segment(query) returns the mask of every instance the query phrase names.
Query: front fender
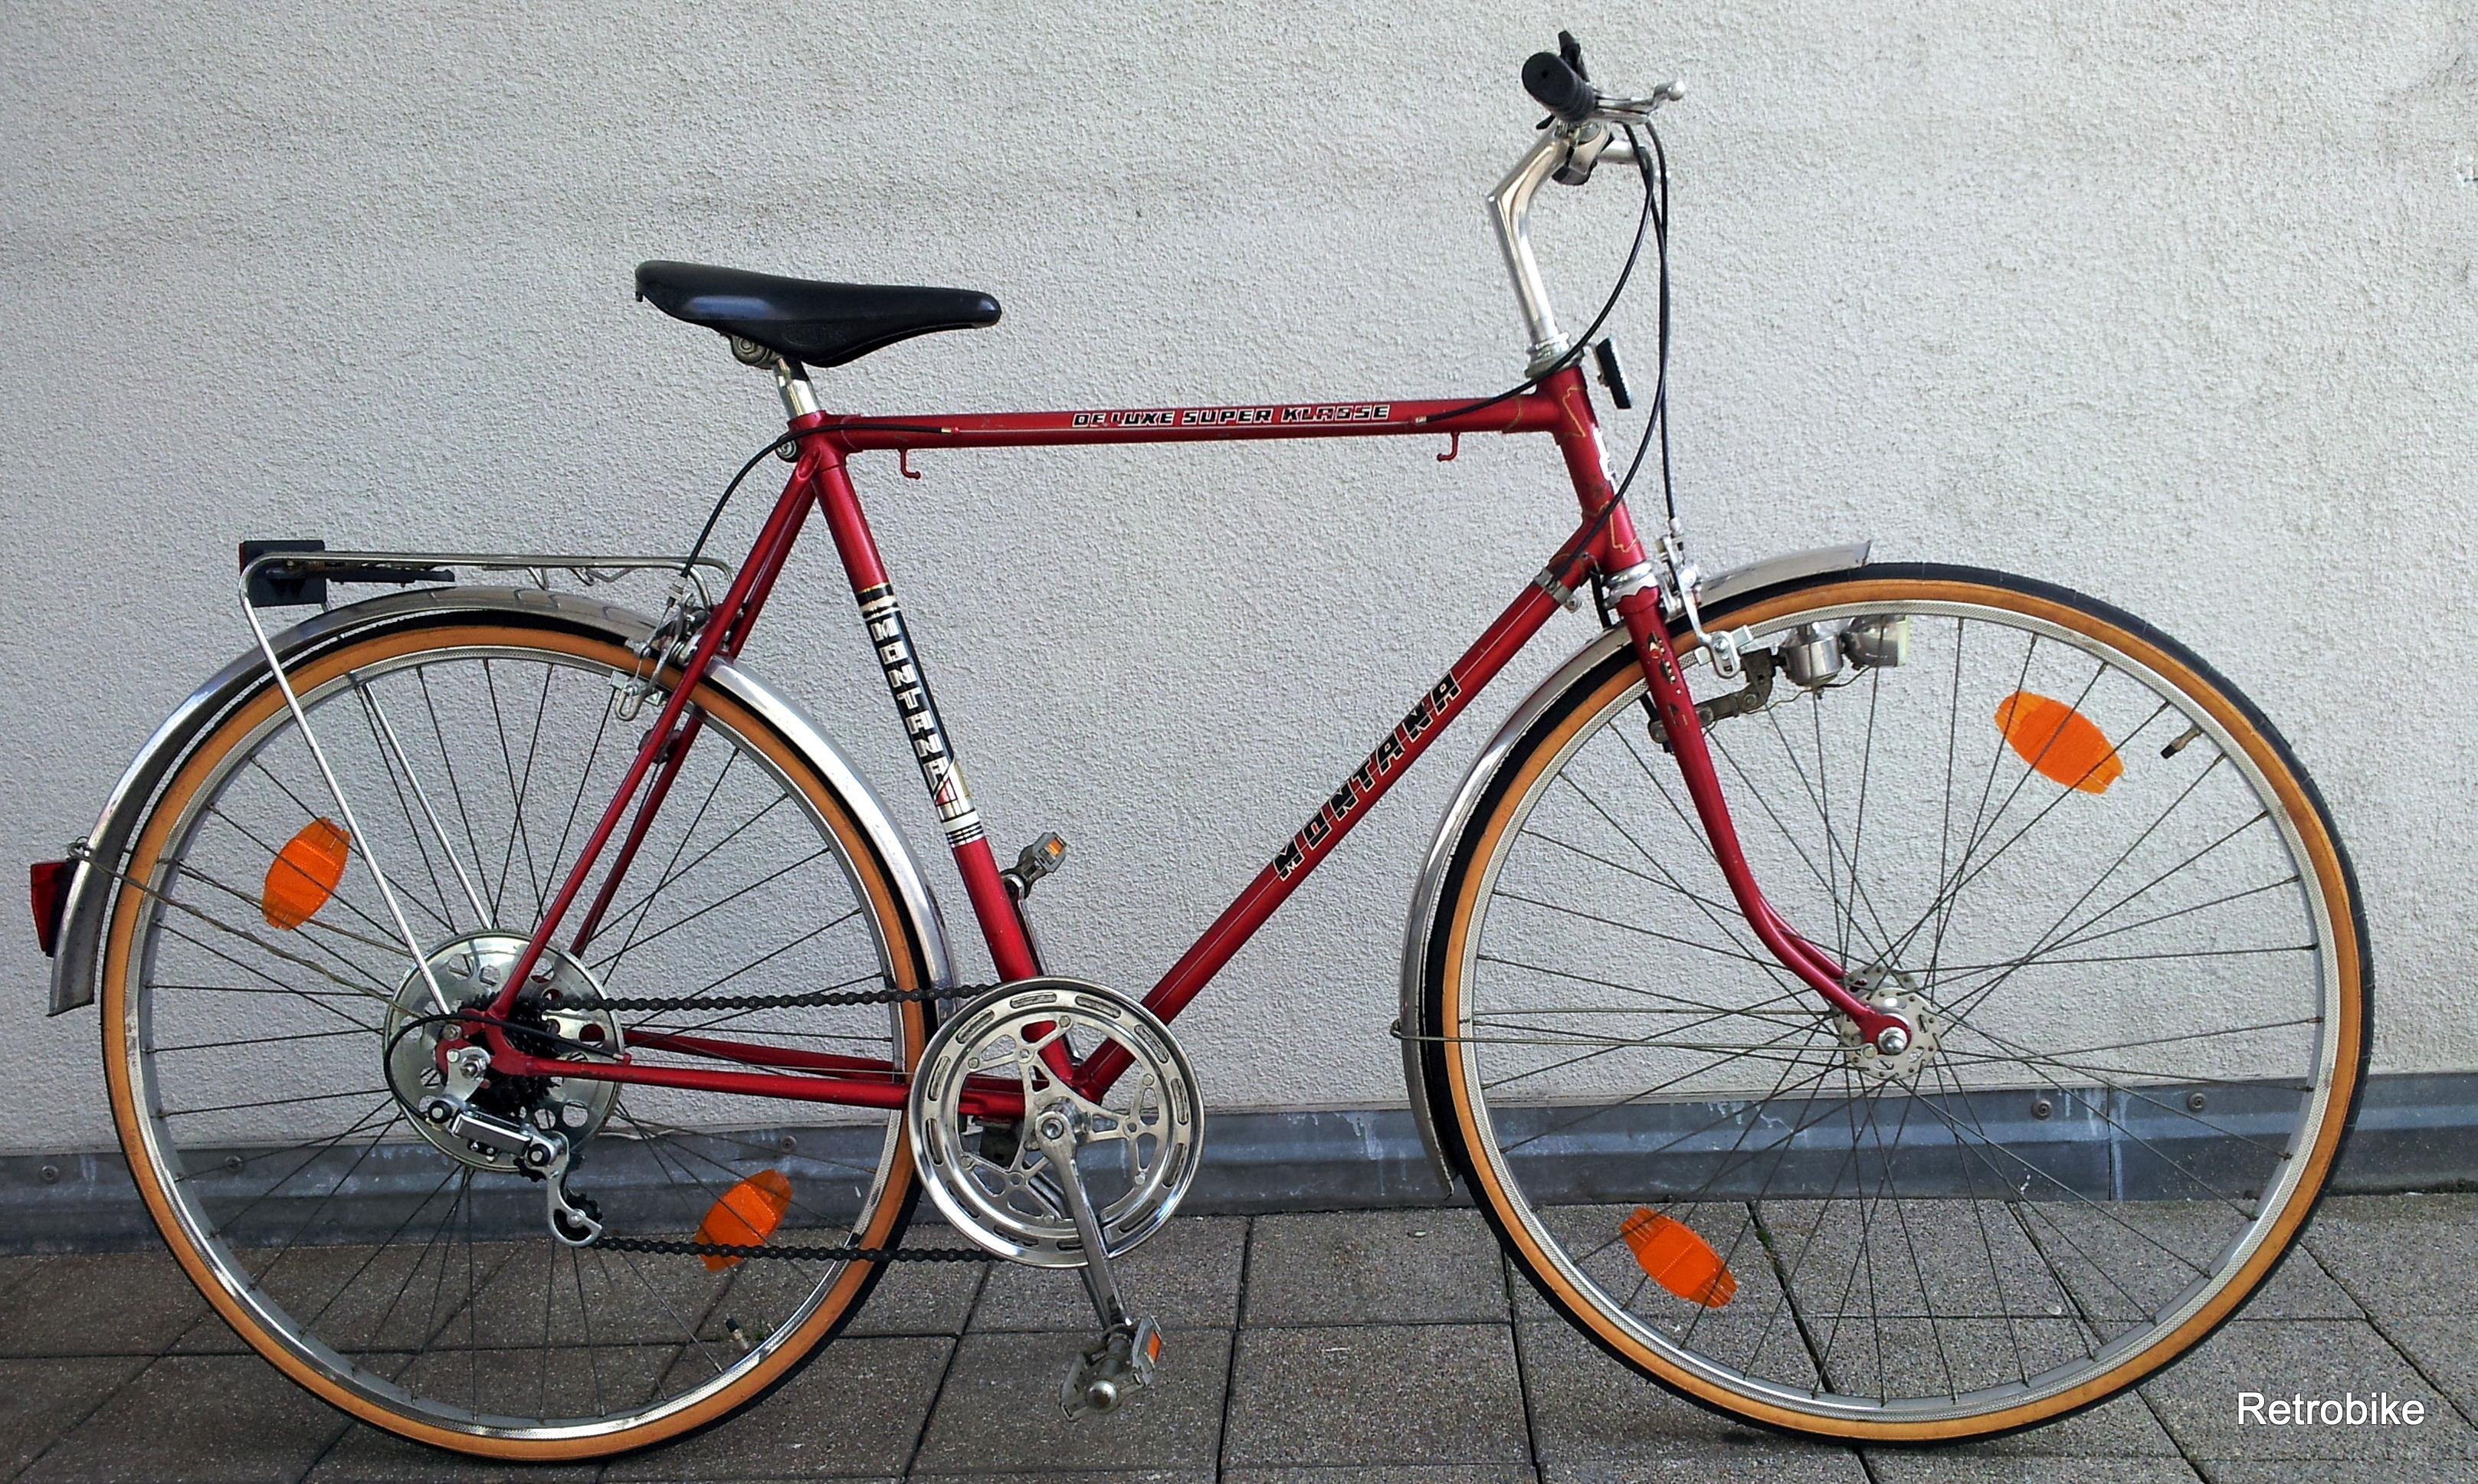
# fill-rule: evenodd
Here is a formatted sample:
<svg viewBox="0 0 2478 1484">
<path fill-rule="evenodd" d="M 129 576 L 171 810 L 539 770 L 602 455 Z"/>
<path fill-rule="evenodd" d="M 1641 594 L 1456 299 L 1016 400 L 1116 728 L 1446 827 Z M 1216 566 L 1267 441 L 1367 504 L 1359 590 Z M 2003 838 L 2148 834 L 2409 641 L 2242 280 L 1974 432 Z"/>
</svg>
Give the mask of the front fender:
<svg viewBox="0 0 2478 1484">
<path fill-rule="evenodd" d="M 1434 1125 L 1421 1056 L 1421 1045 L 1431 1033 L 1425 1019 L 1425 978 L 1433 923 L 1447 875 L 1462 836 L 1484 794 L 1521 739 L 1551 704 L 1580 678 L 1631 641 L 1624 626 L 1612 626 L 1585 645 L 1526 697 L 1479 753 L 1451 799 L 1424 861 L 1411 901 L 1402 967 L 1401 1018 L 1398 1021 L 1410 1110 L 1434 1173 L 1450 1195 L 1454 1177 Z M 1701 585 L 1701 605 L 1714 608 L 1790 582 L 1865 565 L 1872 544 L 1861 542 L 1784 554 L 1724 572 Z"/>
<path fill-rule="evenodd" d="M 58 954 L 53 963 L 49 1014 L 56 1016 L 94 1002 L 103 918 L 137 828 L 160 787 L 215 721 L 268 682 L 265 660 L 254 648 L 206 681 L 159 726 L 114 786 L 92 831 L 81 845 L 63 906 Z M 271 643 L 289 668 L 379 630 L 456 612 L 490 617 L 518 616 L 593 631 L 620 643 L 642 642 L 655 622 L 643 614 L 589 596 L 540 590 L 451 587 L 387 595 L 317 614 L 273 637 Z M 953 977 L 942 915 L 917 859 L 882 801 L 843 753 L 794 702 L 745 667 L 718 659 L 708 679 L 773 725 L 839 793 L 888 868 L 903 910 L 923 948 L 931 983 L 950 987 Z"/>
</svg>

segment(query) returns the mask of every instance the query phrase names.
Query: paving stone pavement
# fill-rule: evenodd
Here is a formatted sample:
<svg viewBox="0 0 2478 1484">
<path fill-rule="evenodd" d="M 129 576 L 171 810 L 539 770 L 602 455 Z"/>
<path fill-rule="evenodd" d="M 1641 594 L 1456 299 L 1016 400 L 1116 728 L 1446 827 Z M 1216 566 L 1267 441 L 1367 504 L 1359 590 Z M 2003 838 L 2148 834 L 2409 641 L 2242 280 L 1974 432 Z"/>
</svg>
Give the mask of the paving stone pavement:
<svg viewBox="0 0 2478 1484">
<path fill-rule="evenodd" d="M 728 1422 L 681 1444 L 596 1466 L 515 1470 L 444 1456 L 345 1421 L 240 1347 L 161 1252 L 0 1258 L 0 1480 L 489 1481 L 671 1484 L 694 1480 L 948 1481 L 951 1484 L 2279 1484 L 2291 1480 L 2478 1482 L 2478 1195 L 2338 1197 L 2257 1302 L 2180 1365 L 2110 1403 L 2031 1433 L 1939 1450 L 1863 1450 L 1764 1435 L 1682 1402 L 1620 1368 L 1560 1321 L 1507 1269 L 1478 1214 L 1456 1209 L 1183 1218 L 1125 1263 L 1127 1289 L 1165 1324 L 1163 1378 L 1117 1416 L 1069 1422 L 1055 1398 L 1087 1318 L 1075 1277 L 982 1264 L 898 1269 L 847 1334 L 775 1394 Z M 2239 1419 L 2242 1393 L 2418 1399 L 2427 1417 L 2418 1426 L 2263 1426 Z M 645 1351 L 646 1374 L 684 1361 L 670 1351 Z M 942 1245 L 952 1236 L 931 1228 L 913 1240 Z"/>
</svg>

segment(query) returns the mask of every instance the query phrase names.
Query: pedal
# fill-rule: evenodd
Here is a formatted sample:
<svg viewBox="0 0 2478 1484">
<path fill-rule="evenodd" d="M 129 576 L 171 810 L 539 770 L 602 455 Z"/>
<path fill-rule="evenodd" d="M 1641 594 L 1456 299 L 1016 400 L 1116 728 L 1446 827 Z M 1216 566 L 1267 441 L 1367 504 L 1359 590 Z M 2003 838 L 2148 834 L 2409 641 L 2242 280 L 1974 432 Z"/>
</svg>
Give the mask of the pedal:
<svg viewBox="0 0 2478 1484">
<path fill-rule="evenodd" d="M 1154 1321 L 1148 1319 L 1125 1321 L 1104 1331 L 1071 1371 L 1063 1389 L 1062 1401 L 1068 1417 L 1110 1412 L 1151 1383 L 1161 1348 L 1161 1336 Z"/>
<path fill-rule="evenodd" d="M 1067 852 L 1067 843 L 1061 836 L 1051 831 L 1023 849 L 1014 867 L 1000 872 L 1001 879 L 1007 882 L 1011 896 L 1021 903 L 1037 882 L 1058 869 Z"/>
</svg>

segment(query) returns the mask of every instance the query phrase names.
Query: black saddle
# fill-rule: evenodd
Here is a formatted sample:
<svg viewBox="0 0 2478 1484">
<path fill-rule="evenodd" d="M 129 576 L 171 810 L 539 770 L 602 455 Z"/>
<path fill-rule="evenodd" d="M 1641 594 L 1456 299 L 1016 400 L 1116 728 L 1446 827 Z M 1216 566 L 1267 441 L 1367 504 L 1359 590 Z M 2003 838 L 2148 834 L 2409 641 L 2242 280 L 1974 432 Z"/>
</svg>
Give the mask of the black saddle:
<svg viewBox="0 0 2478 1484">
<path fill-rule="evenodd" d="M 987 326 L 1000 319 L 1000 306 L 985 292 L 950 289 L 826 283 L 684 263 L 656 261 L 641 264 L 636 272 L 637 297 L 682 320 L 748 340 L 805 365 L 828 367 L 843 365 L 900 340 L 927 333 Z"/>
</svg>

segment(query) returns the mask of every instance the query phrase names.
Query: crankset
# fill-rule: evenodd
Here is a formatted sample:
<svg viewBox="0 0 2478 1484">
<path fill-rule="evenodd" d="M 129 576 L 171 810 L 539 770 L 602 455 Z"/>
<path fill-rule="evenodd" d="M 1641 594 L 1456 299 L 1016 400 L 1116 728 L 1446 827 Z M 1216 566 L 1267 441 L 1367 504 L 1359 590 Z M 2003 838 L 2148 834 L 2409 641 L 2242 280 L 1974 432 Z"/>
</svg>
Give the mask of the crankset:
<svg viewBox="0 0 2478 1484">
<path fill-rule="evenodd" d="M 1128 1315 L 1111 1265 L 1165 1223 L 1194 1182 L 1202 1135 L 1203 1108 L 1194 1071 L 1165 1025 L 1141 1004 L 1098 986 L 1069 979 L 1038 978 L 1005 985 L 967 1006 L 931 1038 L 911 1087 L 907 1120 L 914 1159 L 934 1202 L 958 1231 L 992 1253 L 1034 1267 L 1080 1269 L 1102 1330 L 1067 1379 L 1063 1403 L 1070 1415 L 1110 1410 L 1150 1381 L 1162 1341 L 1152 1321 Z M 963 1112 L 968 1089 L 1019 1091 L 1024 1110 L 1021 1123 L 990 1123 Z M 1090 1097 L 1069 1084 L 1071 1070 L 1114 1046 L 1130 1064 L 1110 1089 Z"/>
</svg>

